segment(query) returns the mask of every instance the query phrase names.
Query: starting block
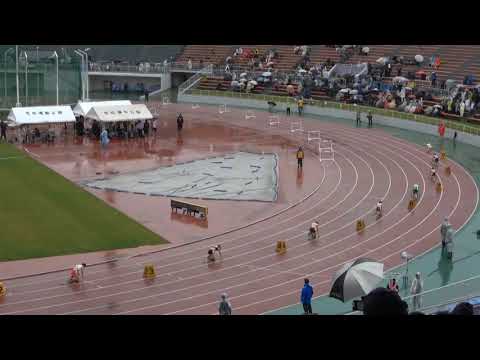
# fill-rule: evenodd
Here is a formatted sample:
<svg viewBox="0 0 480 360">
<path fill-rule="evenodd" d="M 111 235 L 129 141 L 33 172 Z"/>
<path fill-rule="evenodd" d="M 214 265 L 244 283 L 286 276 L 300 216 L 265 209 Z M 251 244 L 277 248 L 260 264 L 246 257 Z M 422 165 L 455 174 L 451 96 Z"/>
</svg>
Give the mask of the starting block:
<svg viewBox="0 0 480 360">
<path fill-rule="evenodd" d="M 365 228 L 365 224 L 364 220 L 357 220 L 356 227 L 356 231 L 359 232 L 363 231 Z"/>
<path fill-rule="evenodd" d="M 2 297 L 6 295 L 6 288 L 2 282 L 0 282 L 0 297 Z"/>
<path fill-rule="evenodd" d="M 154 266 L 152 265 L 146 265 L 144 268 L 144 272 L 143 277 L 146 278 L 150 279 L 155 277 L 156 276 Z"/>
<path fill-rule="evenodd" d="M 256 116 L 253 110 L 247 110 L 245 113 L 245 119 L 248 120 L 252 118 L 256 118 Z"/>
<path fill-rule="evenodd" d="M 439 193 L 443 192 L 442 191 L 442 185 L 439 181 L 436 186 L 436 191 Z"/>
<path fill-rule="evenodd" d="M 282 254 L 280 253 L 285 253 L 287 249 L 286 242 L 287 241 L 277 241 L 276 250 L 276 252 Z"/>
<path fill-rule="evenodd" d="M 230 110 L 227 106 L 226 104 L 221 104 L 223 105 L 219 105 L 219 114 L 229 113 L 230 111 Z"/>
<path fill-rule="evenodd" d="M 290 127 L 290 131 L 291 133 L 295 133 L 298 132 L 303 133 L 303 127 L 302 122 L 291 122 Z"/>
<path fill-rule="evenodd" d="M 446 160 L 446 154 L 445 150 L 442 150 L 440 154 L 440 159 L 442 160 Z"/>
<path fill-rule="evenodd" d="M 447 166 L 445 169 L 446 176 L 447 175 L 451 175 L 451 170 L 450 166 Z"/>
<path fill-rule="evenodd" d="M 417 201 L 414 199 L 413 199 L 409 201 L 408 206 L 408 210 L 410 210 L 410 211 L 414 209 L 416 206 Z"/>
<path fill-rule="evenodd" d="M 271 127 L 280 127 L 280 120 L 279 116 L 275 115 L 271 115 L 273 116 L 269 116 L 268 121 L 268 126 Z"/>
<path fill-rule="evenodd" d="M 170 104 L 170 100 L 168 96 L 163 96 L 162 99 L 162 105 L 165 106 L 169 105 Z"/>
<path fill-rule="evenodd" d="M 308 131 L 307 134 L 307 141 L 309 142 L 315 140 L 316 140 L 320 141 L 321 139 L 320 135 L 320 131 Z"/>
</svg>

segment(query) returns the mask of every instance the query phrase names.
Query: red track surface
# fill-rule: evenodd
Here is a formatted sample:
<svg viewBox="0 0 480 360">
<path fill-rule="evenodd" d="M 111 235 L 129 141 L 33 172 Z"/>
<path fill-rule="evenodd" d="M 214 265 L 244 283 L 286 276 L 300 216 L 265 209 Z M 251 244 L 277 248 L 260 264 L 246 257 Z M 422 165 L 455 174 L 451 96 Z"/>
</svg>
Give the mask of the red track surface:
<svg viewBox="0 0 480 360">
<path fill-rule="evenodd" d="M 335 161 L 322 162 L 318 182 L 323 182 L 317 192 L 300 204 L 270 219 L 212 239 L 87 269 L 85 283 L 73 286 L 66 285 L 67 273 L 57 273 L 5 282 L 9 292 L 0 302 L 0 314 L 215 314 L 221 292 L 228 292 L 235 314 L 256 314 L 297 303 L 304 276 L 308 276 L 315 287 L 316 294 L 328 293 L 332 274 L 344 263 L 360 257 L 369 257 L 385 263 L 386 270 L 400 264 L 400 251 L 407 250 L 416 256 L 439 244 L 438 228 L 444 216 L 449 216 L 452 224 L 457 229 L 466 223 L 477 206 L 478 190 L 472 177 L 458 164 L 448 161 L 453 175 L 445 176 L 443 162 L 438 172 L 445 191 L 439 194 L 429 176 L 431 157 L 421 148 L 375 129 L 358 129 L 306 119 L 304 129 L 322 131 L 322 135 L 334 140 Z M 262 129 L 269 114 L 257 112 L 257 119 L 245 120 L 240 109 L 219 116 L 216 108 L 203 107 L 195 112 L 228 123 Z M 208 266 L 204 261 L 208 247 L 222 243 L 223 261 Z M 421 198 L 415 210 L 410 213 L 406 208 L 414 182 L 420 184 Z M 307 241 L 306 231 L 315 218 L 320 224 L 320 239 Z M 153 280 L 142 279 L 143 264 L 154 264 L 158 276 Z M 287 240 L 288 251 L 281 256 L 275 252 L 276 240 Z M 383 218 L 377 219 L 374 213 L 375 203 L 384 198 Z M 285 117 L 281 129 L 266 129 L 266 131 L 285 135 L 290 127 Z M 355 229 L 355 222 L 361 218 L 366 220 L 366 230 L 359 235 Z"/>
</svg>

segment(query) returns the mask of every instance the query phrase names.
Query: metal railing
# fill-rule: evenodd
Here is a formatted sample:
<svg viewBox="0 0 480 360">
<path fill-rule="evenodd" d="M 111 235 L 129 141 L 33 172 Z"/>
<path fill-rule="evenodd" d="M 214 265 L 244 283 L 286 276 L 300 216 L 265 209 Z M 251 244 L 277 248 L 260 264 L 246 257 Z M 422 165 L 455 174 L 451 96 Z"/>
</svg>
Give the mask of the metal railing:
<svg viewBox="0 0 480 360">
<path fill-rule="evenodd" d="M 480 274 L 472 277 L 459 281 L 437 288 L 425 291 L 419 294 L 421 301 L 420 308 L 414 309 L 426 313 L 433 313 L 443 308 L 471 299 L 480 295 Z M 408 303 L 410 311 L 413 311 L 413 301 L 414 295 L 412 295 L 401 298 Z"/>
<path fill-rule="evenodd" d="M 194 86 L 206 75 L 210 75 L 212 74 L 214 69 L 213 64 L 211 64 L 199 70 L 196 74 L 192 76 L 183 83 L 178 87 L 178 94 L 183 94 Z"/>
<path fill-rule="evenodd" d="M 162 64 L 152 64 L 149 66 L 125 65 L 121 64 L 103 64 L 91 63 L 89 66 L 89 72 L 114 72 L 137 73 L 165 73 L 169 71 L 169 65 L 165 66 Z"/>
<path fill-rule="evenodd" d="M 372 115 L 377 115 L 395 118 L 395 119 L 408 120 L 421 123 L 438 126 L 441 121 L 445 122 L 446 127 L 454 130 L 473 135 L 480 136 L 480 127 L 466 125 L 466 124 L 441 118 L 429 117 L 424 115 L 407 113 L 394 110 L 383 109 L 360 105 L 355 106 L 352 104 L 348 104 L 331 101 L 310 99 L 305 101 L 305 106 L 314 106 L 324 108 L 330 108 L 355 112 L 359 110 L 363 112 L 371 111 Z M 266 101 L 271 101 L 281 103 L 296 104 L 296 100 L 288 96 L 279 96 L 263 94 L 258 94 L 239 92 L 212 90 L 191 89 L 186 92 L 191 95 L 200 95 L 225 97 Z"/>
</svg>

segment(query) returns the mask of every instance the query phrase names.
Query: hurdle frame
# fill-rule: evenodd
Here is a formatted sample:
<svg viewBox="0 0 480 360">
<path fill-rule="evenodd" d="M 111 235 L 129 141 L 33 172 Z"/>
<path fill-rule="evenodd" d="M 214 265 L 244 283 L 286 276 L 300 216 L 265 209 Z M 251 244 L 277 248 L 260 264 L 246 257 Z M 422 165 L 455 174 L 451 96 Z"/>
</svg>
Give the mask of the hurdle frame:
<svg viewBox="0 0 480 360">
<path fill-rule="evenodd" d="M 170 96 L 162 96 L 162 106 L 169 106 L 167 105 L 171 104 L 169 97 Z"/>
<path fill-rule="evenodd" d="M 308 144 L 310 141 L 321 141 L 321 132 L 318 130 L 311 130 L 307 131 L 307 140 Z"/>
<path fill-rule="evenodd" d="M 294 134 L 298 132 L 301 133 L 303 133 L 304 132 L 303 125 L 301 121 L 291 121 L 290 124 L 290 132 Z"/>
<path fill-rule="evenodd" d="M 328 139 L 323 139 L 325 140 L 319 140 L 318 147 L 319 158 L 320 162 L 325 161 L 334 161 L 335 159 L 334 153 L 333 144 L 332 140 Z M 326 154 L 330 154 L 330 156 L 324 157 L 322 157 Z"/>
<path fill-rule="evenodd" d="M 280 117 L 277 115 L 270 115 L 267 120 L 268 124 L 268 127 L 280 127 L 281 121 L 280 122 Z"/>
<path fill-rule="evenodd" d="M 256 115 L 254 111 L 249 109 L 245 111 L 245 119 L 248 120 L 252 118 L 256 118 Z"/>
<path fill-rule="evenodd" d="M 227 106 L 227 104 L 220 104 L 218 110 L 219 114 L 229 113 L 230 111 L 230 110 Z"/>
</svg>

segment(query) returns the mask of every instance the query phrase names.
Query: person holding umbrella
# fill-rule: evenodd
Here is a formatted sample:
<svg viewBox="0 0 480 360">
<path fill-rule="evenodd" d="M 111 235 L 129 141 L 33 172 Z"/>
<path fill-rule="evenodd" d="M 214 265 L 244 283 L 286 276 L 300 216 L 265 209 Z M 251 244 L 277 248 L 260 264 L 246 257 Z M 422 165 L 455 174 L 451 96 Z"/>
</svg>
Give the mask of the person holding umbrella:
<svg viewBox="0 0 480 360">
<path fill-rule="evenodd" d="M 307 314 L 312 314 L 312 310 L 311 301 L 313 294 L 313 289 L 311 285 L 309 283 L 309 279 L 305 277 L 304 282 L 304 287 L 302 288 L 301 295 L 301 302 L 303 306 L 305 316 Z"/>
</svg>

